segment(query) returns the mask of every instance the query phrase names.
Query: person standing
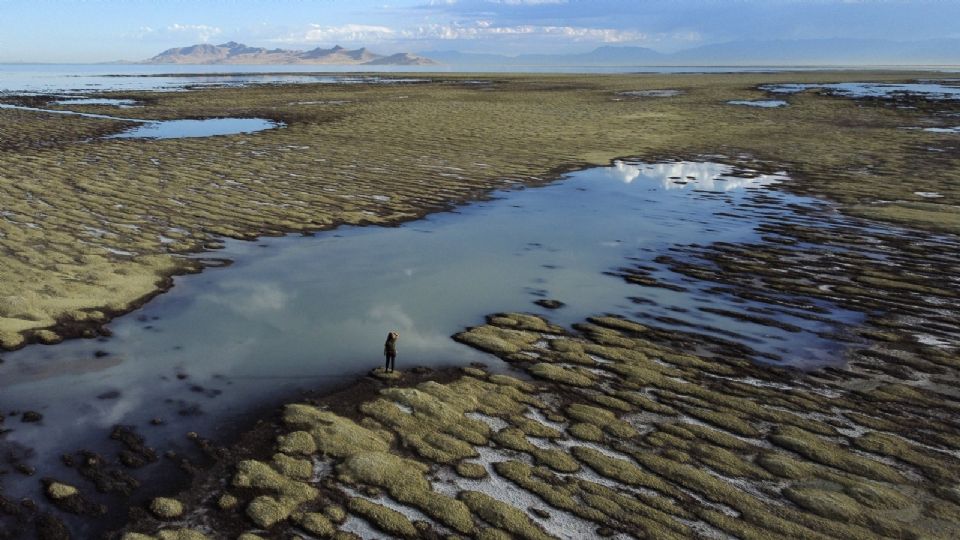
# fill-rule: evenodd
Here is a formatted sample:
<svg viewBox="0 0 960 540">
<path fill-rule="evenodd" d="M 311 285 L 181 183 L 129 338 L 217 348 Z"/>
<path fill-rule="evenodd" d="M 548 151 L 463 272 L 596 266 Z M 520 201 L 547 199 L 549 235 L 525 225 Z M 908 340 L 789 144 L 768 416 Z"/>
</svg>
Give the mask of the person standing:
<svg viewBox="0 0 960 540">
<path fill-rule="evenodd" d="M 396 342 L 399 337 L 399 333 L 395 332 L 389 332 L 384 347 L 384 353 L 386 361 L 385 372 L 390 372 L 394 371 L 394 366 L 397 352 L 396 349 Z"/>
</svg>

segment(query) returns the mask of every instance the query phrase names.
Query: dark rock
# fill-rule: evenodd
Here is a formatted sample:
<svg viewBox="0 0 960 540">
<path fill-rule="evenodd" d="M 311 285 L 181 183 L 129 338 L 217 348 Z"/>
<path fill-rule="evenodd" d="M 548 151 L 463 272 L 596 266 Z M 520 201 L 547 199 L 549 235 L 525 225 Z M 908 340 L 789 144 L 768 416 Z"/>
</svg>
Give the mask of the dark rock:
<svg viewBox="0 0 960 540">
<path fill-rule="evenodd" d="M 61 519 L 49 514 L 43 514 L 38 516 L 35 522 L 36 532 L 38 540 L 70 540 L 71 537 L 67 528 Z"/>
<path fill-rule="evenodd" d="M 110 353 L 106 351 L 100 350 L 98 350 L 93 353 L 95 358 L 102 358 L 110 355 Z"/>
<path fill-rule="evenodd" d="M 533 302 L 536 304 L 547 309 L 551 309 L 552 310 L 561 308 L 565 306 L 566 304 L 558 300 L 552 299 L 540 299 Z"/>
<path fill-rule="evenodd" d="M 121 392 L 116 390 L 112 390 L 103 393 L 97 396 L 96 395 L 97 399 L 104 400 L 110 400 L 119 398 L 121 396 Z"/>
<path fill-rule="evenodd" d="M 88 451 L 81 451 L 79 454 L 81 459 L 79 469 L 80 474 L 92 481 L 98 491 L 103 493 L 118 492 L 124 495 L 129 495 L 140 486 L 140 482 L 119 468 L 111 467 L 102 456 Z"/>
<path fill-rule="evenodd" d="M 180 410 L 177 411 L 180 416 L 198 416 L 203 414 L 202 410 L 198 404 L 188 404 L 184 403 Z"/>
<path fill-rule="evenodd" d="M 21 417 L 21 421 L 25 423 L 32 423 L 39 422 L 43 419 L 43 415 L 35 411 L 25 411 Z"/>
<path fill-rule="evenodd" d="M 6 498 L 0 495 L 0 514 L 10 516 L 21 516 L 23 513 L 23 509 L 18 505 Z"/>
<path fill-rule="evenodd" d="M 135 432 L 132 428 L 124 426 L 115 426 L 110 438 L 119 441 L 127 448 L 120 452 L 119 456 L 122 463 L 127 466 L 133 468 L 141 467 L 146 464 L 158 461 L 158 456 L 155 450 L 147 446 L 143 438 Z"/>
</svg>

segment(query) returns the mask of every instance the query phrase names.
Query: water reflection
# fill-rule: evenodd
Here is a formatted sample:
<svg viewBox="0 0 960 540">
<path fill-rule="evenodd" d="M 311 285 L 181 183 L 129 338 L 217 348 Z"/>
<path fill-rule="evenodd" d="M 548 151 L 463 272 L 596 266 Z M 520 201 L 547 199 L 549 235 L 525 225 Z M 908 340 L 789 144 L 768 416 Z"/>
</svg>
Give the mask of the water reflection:
<svg viewBox="0 0 960 540">
<path fill-rule="evenodd" d="M 123 132 L 106 137 L 110 139 L 128 139 L 132 138 L 151 139 L 193 138 L 250 133 L 283 127 L 283 124 L 260 118 L 213 118 L 215 119 L 151 121 Z"/>
<path fill-rule="evenodd" d="M 16 424 L 5 440 L 35 449 L 31 463 L 45 475 L 78 484 L 77 472 L 60 464 L 60 454 L 82 448 L 114 453 L 100 428 L 116 423 L 137 425 L 149 443 L 163 450 L 179 445 L 188 430 L 217 438 L 244 412 L 295 394 L 298 390 L 340 384 L 380 364 L 384 334 L 391 329 L 400 331 L 398 368 L 484 361 L 497 368 L 503 363 L 451 340 L 449 335 L 482 322 L 484 315 L 507 310 L 540 313 L 565 326 L 599 313 L 623 314 L 658 325 L 738 341 L 793 366 L 808 367 L 838 363 L 840 345 L 821 335 L 835 329 L 834 324 L 778 312 L 768 315 L 800 329 L 796 333 L 722 314 L 752 309 L 753 302 L 715 291 L 713 282 L 699 282 L 674 274 L 655 260 L 679 242 L 757 242 L 759 217 L 745 208 L 755 195 L 780 199 L 779 210 L 766 207 L 766 220 L 788 215 L 787 204 L 809 204 L 809 200 L 764 188 L 786 178 L 782 175 L 741 174 L 721 164 L 676 162 L 654 164 L 620 161 L 611 166 L 571 174 L 567 180 L 542 188 L 497 193 L 497 199 L 397 227 L 347 227 L 310 237 L 292 236 L 247 242 L 230 240 L 217 255 L 235 260 L 233 265 L 175 279 L 175 287 L 141 309 L 110 324 L 114 336 L 107 341 L 73 340 L 54 346 L 32 346 L 5 355 L 0 368 L 0 411 L 33 409 L 44 413 L 43 425 Z M 656 279 L 683 285 L 677 289 L 635 285 L 606 273 L 630 262 L 654 267 Z M 6 495 L 36 494 L 39 485 L 33 477 L 3 477 Z M 861 315 L 812 300 L 828 309 L 835 323 L 857 322 Z M 554 312 L 532 302 L 546 297 L 567 304 Z M 158 416 L 165 424 L 151 425 Z"/>
<path fill-rule="evenodd" d="M 941 133 L 960 134 L 960 125 L 955 127 L 945 128 L 925 128 L 924 131 L 936 133 Z"/>
<path fill-rule="evenodd" d="M 811 84 L 780 84 L 760 85 L 760 89 L 768 92 L 786 94 L 798 93 L 813 88 L 821 88 L 841 96 L 853 98 L 863 98 L 868 97 L 889 99 L 901 96 L 917 95 L 932 100 L 960 100 L 960 86 L 932 82 L 893 84 L 883 83 L 850 82 L 849 83 Z"/>
<path fill-rule="evenodd" d="M 260 118 L 220 118 L 193 120 L 166 120 L 160 121 L 120 117 L 58 109 L 45 109 L 0 103 L 0 109 L 13 109 L 52 114 L 77 116 L 134 123 L 138 125 L 122 132 L 103 138 L 110 139 L 127 139 L 131 138 L 154 139 L 193 138 L 237 134 L 243 134 L 284 127 L 283 123 Z"/>
<path fill-rule="evenodd" d="M 58 99 L 49 103 L 53 105 L 102 105 L 113 106 L 119 108 L 131 108 L 139 105 L 138 101 L 130 99 L 91 98 L 80 98 Z"/>
<path fill-rule="evenodd" d="M 748 187 L 759 187 L 781 182 L 787 178 L 782 173 L 775 175 L 760 175 L 748 177 L 732 175 L 730 167 L 715 163 L 673 163 L 651 164 L 633 163 L 619 160 L 606 170 L 607 175 L 628 184 L 638 180 L 648 183 L 657 183 L 662 190 L 682 190 L 687 189 L 720 192 L 734 191 Z"/>
<path fill-rule="evenodd" d="M 728 104 L 764 108 L 779 108 L 788 106 L 788 102 L 781 100 L 732 100 L 727 102 Z"/>
</svg>

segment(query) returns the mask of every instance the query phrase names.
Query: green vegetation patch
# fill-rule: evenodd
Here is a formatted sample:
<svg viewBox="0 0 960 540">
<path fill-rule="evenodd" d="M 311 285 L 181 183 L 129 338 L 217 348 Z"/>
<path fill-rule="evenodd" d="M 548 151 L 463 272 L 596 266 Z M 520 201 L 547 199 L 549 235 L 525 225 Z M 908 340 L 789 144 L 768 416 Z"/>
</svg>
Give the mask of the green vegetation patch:
<svg viewBox="0 0 960 540">
<path fill-rule="evenodd" d="M 409 538 L 419 538 L 419 532 L 406 516 L 394 510 L 359 497 L 350 498 L 348 505 L 349 511 L 360 516 L 368 521 L 380 530 L 394 537 Z"/>
</svg>

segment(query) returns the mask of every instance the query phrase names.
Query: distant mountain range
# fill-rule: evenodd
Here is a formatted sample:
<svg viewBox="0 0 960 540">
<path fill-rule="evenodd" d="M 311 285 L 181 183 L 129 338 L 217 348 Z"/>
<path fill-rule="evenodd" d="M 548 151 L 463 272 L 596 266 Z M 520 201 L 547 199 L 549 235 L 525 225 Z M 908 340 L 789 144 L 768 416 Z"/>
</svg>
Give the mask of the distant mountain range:
<svg viewBox="0 0 960 540">
<path fill-rule="evenodd" d="M 418 53 L 441 63 L 460 66 L 702 66 L 867 65 L 960 65 L 960 39 L 943 39 L 902 42 L 882 40 L 847 39 L 814 39 L 810 40 L 748 40 L 706 45 L 673 53 L 662 53 L 649 48 L 605 46 L 586 53 L 574 54 L 523 54 L 515 56 L 467 53 L 452 51 L 429 51 Z"/>
<path fill-rule="evenodd" d="M 235 42 L 229 42 L 220 45 L 200 44 L 184 47 L 169 49 L 140 63 L 149 64 L 268 64 L 272 65 L 295 64 L 340 65 L 406 65 L 410 66 L 433 65 L 438 64 L 431 59 L 407 53 L 400 53 L 392 55 L 380 55 L 363 48 L 351 50 L 338 46 L 328 49 L 317 48 L 305 51 L 251 47 Z"/>
<path fill-rule="evenodd" d="M 451 51 L 427 51 L 416 54 L 404 53 L 381 55 L 364 48 L 349 50 L 339 46 L 327 49 L 319 48 L 305 51 L 251 47 L 233 41 L 219 45 L 201 44 L 167 50 L 141 63 L 150 64 L 265 64 L 364 65 L 425 66 L 445 64 L 461 67 L 612 66 L 618 67 L 669 66 L 727 66 L 920 65 L 960 65 L 960 39 L 936 39 L 905 42 L 857 39 L 814 39 L 810 40 L 748 40 L 706 45 L 671 53 L 663 53 L 644 47 L 603 46 L 589 52 L 574 54 L 520 54 L 515 56 Z"/>
</svg>

